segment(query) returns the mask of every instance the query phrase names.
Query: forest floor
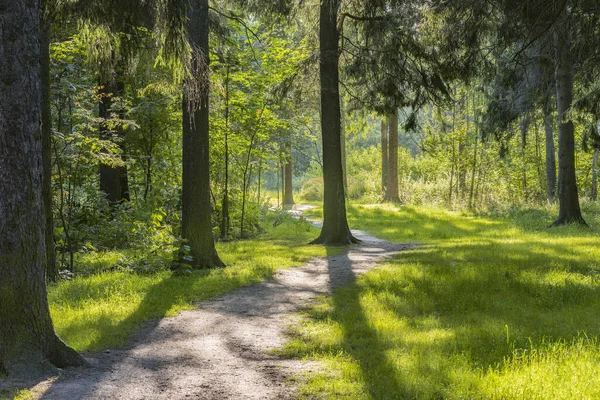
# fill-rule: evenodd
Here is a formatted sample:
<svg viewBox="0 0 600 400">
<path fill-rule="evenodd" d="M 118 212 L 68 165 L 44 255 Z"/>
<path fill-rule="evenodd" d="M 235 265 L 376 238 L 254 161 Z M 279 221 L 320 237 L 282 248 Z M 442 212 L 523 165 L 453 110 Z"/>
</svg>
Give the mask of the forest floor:
<svg viewBox="0 0 600 400">
<path fill-rule="evenodd" d="M 209 302 L 199 303 L 196 309 L 182 312 L 176 317 L 157 320 L 138 331 L 126 347 L 87 355 L 89 367 L 65 370 L 57 379 L 41 383 L 33 392 L 45 399 L 217 399 L 276 399 L 295 398 L 296 379 L 312 369 L 319 368 L 316 364 L 278 356 L 277 351 L 286 343 L 286 333 L 293 322 L 297 311 L 313 303 L 316 298 L 330 294 L 332 289 L 353 282 L 356 276 L 373 268 L 378 262 L 414 245 L 410 244 L 395 244 L 375 238 L 359 231 L 353 231 L 362 243 L 343 249 L 328 249 L 328 256 L 314 259 L 300 267 L 280 271 L 271 279 L 230 292 Z"/>
</svg>

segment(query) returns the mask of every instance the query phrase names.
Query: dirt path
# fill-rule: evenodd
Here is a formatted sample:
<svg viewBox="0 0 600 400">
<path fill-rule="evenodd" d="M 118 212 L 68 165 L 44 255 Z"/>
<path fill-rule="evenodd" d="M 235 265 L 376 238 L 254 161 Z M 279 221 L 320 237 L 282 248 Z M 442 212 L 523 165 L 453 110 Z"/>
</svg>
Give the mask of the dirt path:
<svg viewBox="0 0 600 400">
<path fill-rule="evenodd" d="M 304 266 L 278 272 L 273 279 L 228 293 L 210 302 L 200 303 L 198 309 L 184 312 L 173 318 L 165 318 L 138 333 L 128 348 L 89 355 L 90 367 L 68 370 L 57 380 L 48 384 L 42 399 L 287 399 L 294 398 L 294 387 L 289 378 L 312 367 L 297 360 L 286 360 L 269 354 L 268 351 L 284 345 L 284 332 L 294 312 L 305 306 L 317 296 L 330 293 L 331 289 L 351 282 L 356 275 L 372 268 L 379 261 L 413 245 L 391 244 L 354 230 L 355 235 L 362 240 L 361 244 L 350 248 L 342 255 L 314 259 Z"/>
</svg>

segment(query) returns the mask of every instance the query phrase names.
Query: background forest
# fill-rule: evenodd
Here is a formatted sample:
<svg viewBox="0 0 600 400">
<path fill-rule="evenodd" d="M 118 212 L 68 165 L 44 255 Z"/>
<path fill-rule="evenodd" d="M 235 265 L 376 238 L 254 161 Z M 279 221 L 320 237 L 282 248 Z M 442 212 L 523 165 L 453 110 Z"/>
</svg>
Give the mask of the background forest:
<svg viewBox="0 0 600 400">
<path fill-rule="evenodd" d="M 0 104 L 12 105 L 0 109 L 0 220 L 0 378 L 34 374 L 85 363 L 79 354 L 123 346 L 145 322 L 195 308 L 194 304 L 272 277 L 278 269 L 301 266 L 314 258 L 334 261 L 367 247 L 348 228 L 358 228 L 406 250 L 337 289 L 302 311 L 300 322 L 286 330 L 287 343 L 277 355 L 321 361 L 325 368 L 299 378 L 298 395 L 313 398 L 598 398 L 598 307 L 600 303 L 598 160 L 600 145 L 600 52 L 600 10 L 595 0 L 402 1 L 398 0 L 222 1 L 218 0 L 22 1 L 0 7 L 0 30 L 15 33 L 1 38 L 0 56 L 16 48 L 36 59 L 33 84 L 16 86 L 20 57 L 0 57 Z M 19 31 L 24 9 L 41 13 L 29 19 L 37 36 L 34 44 L 8 42 L 11 37 L 34 37 Z M 22 119 L 24 126 L 42 127 L 30 134 L 35 154 L 29 158 L 30 142 L 13 134 Z M 32 394 L 1 387 L 0 398 Z M 320 233 L 306 218 L 323 219 Z M 309 204 L 300 211 L 289 212 L 297 204 Z"/>
<path fill-rule="evenodd" d="M 181 76 L 162 62 L 158 35 L 142 26 L 128 26 L 126 32 L 114 32 L 100 23 L 53 23 L 51 47 L 52 177 L 54 232 L 59 270 L 74 272 L 77 263 L 94 252 L 130 248 L 144 254 L 165 250 L 180 237 L 181 139 Z M 552 206 L 556 193 L 557 116 L 552 106 L 539 103 L 539 89 L 531 89 L 524 81 L 541 72 L 516 64 L 505 67 L 507 55 L 485 59 L 485 69 L 467 83 L 449 82 L 447 89 L 452 103 L 429 103 L 417 109 L 405 106 L 387 114 L 373 110 L 381 107 L 353 75 L 353 70 L 373 60 L 353 59 L 353 43 L 362 33 L 348 29 L 345 47 L 341 52 L 342 92 L 341 98 L 345 176 L 348 199 L 354 203 L 377 203 L 385 198 L 387 168 L 387 132 L 391 123 L 398 126 L 397 201 L 407 205 L 431 205 L 454 209 L 503 212 L 518 208 Z M 211 197 L 214 238 L 221 240 L 248 238 L 260 233 L 265 214 L 283 204 L 286 173 L 290 176 L 296 200 L 319 201 L 323 199 L 322 161 L 320 140 L 316 17 L 309 6 L 297 11 L 290 22 L 275 26 L 238 9 L 217 4 L 211 14 L 210 70 Z M 571 112 L 575 123 L 576 172 L 581 198 L 596 200 L 597 130 L 593 104 L 593 71 L 582 71 L 575 83 L 575 106 Z M 112 171 L 122 179 L 115 193 L 107 193 Z M 124 264 L 139 262 L 128 256 L 122 255 Z M 98 175 L 99 165 L 110 173 Z M 479 63 L 468 66 L 476 73 Z M 552 87 L 542 95 L 552 97 Z"/>
</svg>

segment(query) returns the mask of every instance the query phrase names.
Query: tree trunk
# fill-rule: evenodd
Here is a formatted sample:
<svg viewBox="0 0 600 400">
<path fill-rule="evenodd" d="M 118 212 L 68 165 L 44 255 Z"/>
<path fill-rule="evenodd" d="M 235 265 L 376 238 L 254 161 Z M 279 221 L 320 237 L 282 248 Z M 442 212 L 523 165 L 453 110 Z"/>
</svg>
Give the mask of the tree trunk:
<svg viewBox="0 0 600 400">
<path fill-rule="evenodd" d="M 345 122 L 344 101 L 343 96 L 340 96 L 340 141 L 341 149 L 342 167 L 342 171 L 344 188 L 344 192 L 347 193 L 348 188 L 347 175 L 346 149 L 346 143 Z"/>
<path fill-rule="evenodd" d="M 293 176 L 292 169 L 291 143 L 286 142 L 285 147 L 284 160 L 285 158 L 285 165 L 284 169 L 285 175 L 284 205 L 284 207 L 290 208 L 294 205 L 293 192 L 293 184 L 292 180 Z"/>
<path fill-rule="evenodd" d="M 122 200 L 121 195 L 121 176 L 119 167 L 101 162 L 99 167 L 100 175 L 100 191 L 104 193 L 107 199 L 110 204 L 117 204 Z M 100 140 L 109 141 L 113 138 L 107 121 L 111 119 L 112 99 L 116 91 L 113 85 L 107 82 L 100 83 L 99 96 L 100 100 L 99 107 L 99 117 L 102 121 L 100 128 Z"/>
<path fill-rule="evenodd" d="M 555 33 L 556 69 L 556 97 L 559 122 L 559 146 L 558 159 L 559 165 L 558 178 L 559 216 L 553 224 L 554 226 L 569 223 L 586 224 L 582 216 L 579 203 L 575 166 L 575 156 L 574 125 L 567 113 L 572 104 L 573 94 L 573 68 L 568 27 L 565 15 L 559 22 Z"/>
<path fill-rule="evenodd" d="M 224 158 L 225 165 L 224 166 L 224 190 L 222 204 L 222 213 L 220 233 L 220 238 L 224 239 L 229 236 L 230 228 L 229 201 L 229 122 L 229 115 L 230 111 L 229 106 L 229 83 L 230 67 L 228 62 L 226 69 L 225 90 L 225 117 Z"/>
<path fill-rule="evenodd" d="M 385 117 L 382 117 L 381 124 L 381 143 L 382 165 L 381 163 L 382 175 L 381 185 L 382 189 L 382 197 L 385 201 L 386 196 L 388 177 L 388 155 L 388 125 Z"/>
<path fill-rule="evenodd" d="M 187 81 L 183 104 L 183 165 L 182 188 L 182 237 L 190 248 L 194 268 L 201 268 L 219 267 L 224 265 L 216 251 L 212 234 L 210 191 L 209 156 L 209 69 L 209 49 L 208 0 L 194 0 L 188 12 L 187 34 L 193 50 L 191 66 L 194 77 Z M 190 98 L 189 93 L 194 93 Z"/>
<path fill-rule="evenodd" d="M 40 30 L 40 46 L 41 84 L 42 94 L 41 113 L 42 125 L 41 129 L 42 139 L 42 149 L 43 183 L 42 190 L 44 207 L 45 223 L 46 272 L 46 277 L 48 281 L 53 282 L 57 281 L 59 277 L 58 267 L 56 261 L 56 257 L 54 241 L 53 198 L 52 181 L 52 125 L 51 102 L 50 71 L 50 21 L 45 21 L 42 16 Z"/>
<path fill-rule="evenodd" d="M 544 113 L 545 141 L 546 155 L 545 160 L 547 184 L 547 195 L 548 201 L 552 202 L 555 200 L 557 179 L 556 174 L 556 163 L 555 148 L 552 117 L 550 107 L 547 107 Z"/>
<path fill-rule="evenodd" d="M 320 77 L 321 99 L 321 120 L 323 151 L 324 202 L 323 210 L 324 218 L 322 229 L 319 237 L 312 241 L 313 244 L 344 245 L 359 242 L 351 233 L 347 223 L 340 137 L 341 131 L 340 122 L 341 118 L 339 88 L 339 33 L 337 29 L 337 18 L 339 6 L 339 0 L 322 0 L 320 6 L 320 28 L 319 32 L 320 44 Z"/>
<path fill-rule="evenodd" d="M 389 135 L 389 139 L 388 146 L 389 150 L 388 169 L 388 180 L 385 201 L 394 202 L 399 202 L 398 175 L 398 119 L 397 110 L 393 113 L 388 115 Z"/>
<path fill-rule="evenodd" d="M 597 200 L 597 177 L 598 159 L 598 155 L 599 149 L 598 148 L 594 148 L 593 156 L 592 173 L 592 185 L 591 192 L 590 196 L 591 200 Z"/>
<path fill-rule="evenodd" d="M 0 264 L 0 371 L 12 378 L 36 378 L 55 370 L 53 366 L 82 365 L 83 359 L 59 339 L 55 334 L 48 307 L 45 277 L 45 225 L 44 208 L 42 194 L 43 173 L 41 139 L 41 112 L 40 25 L 39 3 L 35 0 L 13 0 L 4 3 L 0 17 L 0 24 L 3 33 L 0 42 L 0 168 Z"/>
<path fill-rule="evenodd" d="M 521 128 L 521 138 L 522 140 L 521 145 L 522 171 L 522 179 L 523 199 L 526 203 L 529 197 L 528 194 L 527 171 L 526 147 L 527 143 L 527 133 L 529 129 L 529 122 L 527 117 L 524 117 L 521 123 L 520 130 Z"/>
</svg>

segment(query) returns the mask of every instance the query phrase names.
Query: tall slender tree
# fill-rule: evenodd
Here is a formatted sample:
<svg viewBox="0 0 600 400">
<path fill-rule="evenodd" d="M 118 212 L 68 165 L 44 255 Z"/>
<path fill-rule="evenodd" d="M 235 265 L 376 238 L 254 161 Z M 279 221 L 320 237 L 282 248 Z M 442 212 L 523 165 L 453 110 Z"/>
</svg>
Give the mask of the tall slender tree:
<svg viewBox="0 0 600 400">
<path fill-rule="evenodd" d="M 196 268 L 204 268 L 219 267 L 224 265 L 216 251 L 212 234 L 209 161 L 209 21 L 208 17 L 209 9 L 208 0 L 192 0 L 188 12 L 187 33 L 192 52 L 190 65 L 191 77 L 186 80 L 185 85 L 183 103 L 183 166 L 182 199 L 182 237 L 190 247 L 193 264 Z"/>
<path fill-rule="evenodd" d="M 0 37 L 0 208 L 0 345 L 0 371 L 17 378 L 34 378 L 55 370 L 53 366 L 83 365 L 83 359 L 74 351 L 65 345 L 55 334 L 49 311 L 45 278 L 45 237 L 44 210 L 42 195 L 41 105 L 40 30 L 40 5 L 38 0 L 14 0 L 3 4 L 0 14 L 0 25 L 2 33 Z"/>
<path fill-rule="evenodd" d="M 342 165 L 341 142 L 341 120 L 339 86 L 339 36 L 338 25 L 339 0 L 322 0 L 320 6 L 320 26 L 319 30 L 320 48 L 320 80 L 321 102 L 321 120 L 323 151 L 324 202 L 323 210 L 324 218 L 322 229 L 319 237 L 312 241 L 313 244 L 344 245 L 359 242 L 351 233 L 347 222 L 345 196 Z"/>
<path fill-rule="evenodd" d="M 290 208 L 294 205 L 292 180 L 293 176 L 292 162 L 292 151 L 291 144 L 288 140 L 285 144 L 284 161 L 285 159 L 284 172 L 284 192 L 283 201 L 284 207 Z"/>
<path fill-rule="evenodd" d="M 398 115 L 396 110 L 388 115 L 387 119 L 389 128 L 388 145 L 389 152 L 388 153 L 388 166 L 386 192 L 385 201 L 394 202 L 399 202 L 398 171 Z"/>
<path fill-rule="evenodd" d="M 556 66 L 556 99 L 559 122 L 558 127 L 558 144 L 559 148 L 558 157 L 559 164 L 558 181 L 559 215 L 552 225 L 559 225 L 573 222 L 585 224 L 580 208 L 575 169 L 575 148 L 574 125 L 568 113 L 573 101 L 573 82 L 574 68 L 571 47 L 571 29 L 569 29 L 568 20 L 569 7 L 565 4 L 559 15 L 554 34 L 554 43 Z"/>
<path fill-rule="evenodd" d="M 385 202 L 385 200 L 387 195 L 388 175 L 389 162 L 388 157 L 389 157 L 388 150 L 388 136 L 389 126 L 387 122 L 386 117 L 382 117 L 381 124 L 381 147 L 382 163 L 381 167 L 382 173 L 382 184 L 381 182 L 382 190 L 382 195 Z"/>
</svg>

